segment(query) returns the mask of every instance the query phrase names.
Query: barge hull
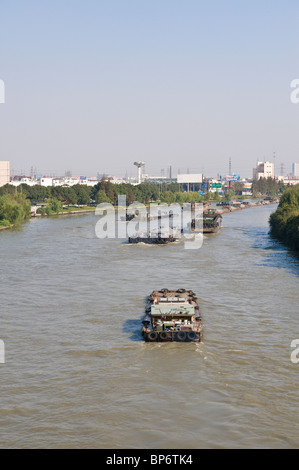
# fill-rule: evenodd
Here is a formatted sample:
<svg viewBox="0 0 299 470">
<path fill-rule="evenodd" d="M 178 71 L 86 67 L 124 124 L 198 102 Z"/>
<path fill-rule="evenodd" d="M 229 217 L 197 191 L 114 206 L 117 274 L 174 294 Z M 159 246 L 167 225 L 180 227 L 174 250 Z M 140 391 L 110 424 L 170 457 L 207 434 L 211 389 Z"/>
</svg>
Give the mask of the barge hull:
<svg viewBox="0 0 299 470">
<path fill-rule="evenodd" d="M 175 242 L 178 239 L 171 237 L 167 238 L 159 237 L 129 237 L 128 242 L 131 244 L 145 243 L 146 244 L 160 244 L 162 245 Z"/>
<path fill-rule="evenodd" d="M 201 340 L 201 333 L 189 332 L 176 332 L 171 331 L 167 332 L 161 332 L 157 335 L 153 335 L 150 333 L 143 332 L 143 336 L 145 341 L 148 342 L 200 342 Z M 181 333 L 186 333 L 184 334 Z"/>
</svg>

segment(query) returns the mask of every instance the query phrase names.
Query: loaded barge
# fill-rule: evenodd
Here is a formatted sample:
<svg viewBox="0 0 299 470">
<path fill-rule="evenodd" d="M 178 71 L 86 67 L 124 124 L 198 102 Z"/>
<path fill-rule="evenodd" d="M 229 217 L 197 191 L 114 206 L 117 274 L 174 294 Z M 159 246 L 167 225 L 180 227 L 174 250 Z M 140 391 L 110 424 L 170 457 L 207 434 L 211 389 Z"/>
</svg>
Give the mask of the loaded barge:
<svg viewBox="0 0 299 470">
<path fill-rule="evenodd" d="M 212 209 L 209 209 L 203 212 L 203 216 L 202 229 L 201 228 L 197 228 L 195 219 L 192 220 L 191 227 L 191 232 L 197 233 L 196 232 L 205 234 L 212 233 L 216 233 L 221 229 L 222 221 L 222 217 L 219 213 Z"/>
<path fill-rule="evenodd" d="M 209 233 L 215 233 L 219 231 L 221 227 L 222 221 L 222 216 L 214 210 L 210 209 L 203 213 L 203 232 L 204 234 Z"/>
<path fill-rule="evenodd" d="M 181 236 L 181 231 L 173 226 L 173 214 L 162 215 L 156 216 L 158 217 L 147 215 L 145 220 L 139 217 L 137 219 L 138 222 L 142 221 L 147 223 L 147 231 L 136 232 L 134 235 L 128 237 L 128 242 L 131 244 L 143 243 L 150 244 L 155 244 L 164 245 L 178 241 Z M 169 225 L 163 226 L 162 219 L 165 218 L 171 221 Z M 154 230 L 151 229 L 150 221 L 156 221 L 158 222 L 154 226 Z"/>
<path fill-rule="evenodd" d="M 145 316 L 143 321 L 142 336 L 146 342 L 200 342 L 202 335 L 202 328 L 201 317 L 197 298 L 195 294 L 192 290 L 179 289 L 174 290 L 163 289 L 159 291 L 153 291 L 147 300 L 145 312 Z"/>
</svg>

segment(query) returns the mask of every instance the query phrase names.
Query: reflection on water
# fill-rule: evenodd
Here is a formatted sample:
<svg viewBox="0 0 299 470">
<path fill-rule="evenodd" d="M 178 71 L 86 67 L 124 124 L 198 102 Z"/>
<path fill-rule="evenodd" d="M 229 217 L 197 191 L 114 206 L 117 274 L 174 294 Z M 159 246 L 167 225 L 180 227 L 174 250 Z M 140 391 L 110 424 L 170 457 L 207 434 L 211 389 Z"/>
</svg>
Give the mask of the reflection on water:
<svg viewBox="0 0 299 470">
<path fill-rule="evenodd" d="M 299 258 L 298 253 L 291 251 L 281 243 L 270 235 L 269 230 L 265 229 L 265 226 L 250 226 L 246 229 L 246 233 L 253 241 L 252 247 L 258 250 L 265 251 L 262 253 L 263 259 L 261 262 L 261 266 L 266 266 L 275 267 L 279 269 L 284 269 L 289 270 L 293 275 L 299 276 Z"/>
<path fill-rule="evenodd" d="M 267 252 L 267 256 L 265 262 L 265 266 L 275 267 L 279 269 L 286 269 L 294 275 L 299 277 L 299 260 L 298 255 L 294 252 L 290 251 L 281 244 L 274 242 L 266 248 Z"/>
<path fill-rule="evenodd" d="M 143 338 L 141 334 L 141 323 L 143 319 L 143 316 L 137 319 L 128 319 L 124 321 L 123 326 L 123 332 L 127 334 L 130 334 L 130 339 L 133 341 L 143 341 Z"/>
<path fill-rule="evenodd" d="M 205 238 L 201 250 L 185 250 L 183 243 L 164 246 L 130 245 L 120 240 L 99 240 L 95 235 L 96 216 L 90 214 L 29 221 L 21 230 L 0 233 L 1 328 L 0 335 L 6 345 L 6 365 L 0 365 L 1 382 L 0 443 L 1 447 L 159 448 L 298 447 L 298 393 L 298 366 L 290 363 L 291 341 L 299 336 L 298 317 L 298 259 L 268 236 L 268 218 L 275 206 L 253 208 L 223 216 L 223 228 L 220 233 Z M 203 343 L 198 344 L 149 344 L 143 342 L 140 333 L 146 296 L 154 289 L 163 288 L 190 288 L 199 295 L 204 327 Z"/>
</svg>

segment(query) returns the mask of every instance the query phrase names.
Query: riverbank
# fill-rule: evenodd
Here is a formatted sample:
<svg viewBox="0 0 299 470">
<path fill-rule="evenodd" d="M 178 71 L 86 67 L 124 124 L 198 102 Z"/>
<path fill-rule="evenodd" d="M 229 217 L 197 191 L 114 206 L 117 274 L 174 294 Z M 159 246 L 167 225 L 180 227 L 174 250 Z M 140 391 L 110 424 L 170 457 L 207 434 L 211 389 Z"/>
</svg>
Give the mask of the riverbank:
<svg viewBox="0 0 299 470">
<path fill-rule="evenodd" d="M 220 214 L 233 212 L 250 208 L 255 207 L 273 204 L 277 204 L 279 202 L 275 200 L 271 201 L 267 201 L 263 201 L 253 202 L 244 202 L 246 203 L 238 202 L 233 202 L 226 204 L 228 205 L 223 204 L 223 208 L 219 209 L 216 209 L 216 212 Z M 71 215 L 78 214 L 96 212 L 96 207 L 91 208 L 83 208 L 85 209 L 77 208 L 73 208 L 68 210 L 64 210 L 61 212 L 55 212 L 48 214 L 38 214 L 36 211 L 31 213 L 31 217 L 44 217 L 66 215 Z M 210 203 L 204 203 L 204 210 L 210 207 Z M 146 205 L 146 208 L 149 209 L 150 205 Z M 118 208 L 116 205 L 115 207 L 116 211 Z"/>
<path fill-rule="evenodd" d="M 31 212 L 31 218 L 40 217 L 45 217 L 63 215 L 69 215 L 86 213 L 95 212 L 96 208 L 92 208 L 86 209 L 88 208 L 82 209 L 78 208 L 74 208 L 71 210 L 64 210 L 61 212 L 55 212 L 48 214 L 40 214 L 35 211 L 33 212 Z"/>
<path fill-rule="evenodd" d="M 220 214 L 228 213 L 255 207 L 279 204 L 277 200 L 264 200 L 262 201 L 246 203 L 239 203 L 234 202 L 224 206 L 222 209 L 216 209 L 216 212 Z"/>
<path fill-rule="evenodd" d="M 275 204 L 279 202 L 274 200 L 272 201 L 262 200 L 264 201 L 250 202 L 232 202 L 227 204 L 220 208 L 216 209 L 216 212 L 220 214 L 235 212 L 240 210 L 244 210 L 249 208 L 268 205 Z M 88 213 L 92 213 L 96 211 L 96 207 L 89 207 L 85 206 L 84 208 L 77 207 L 69 208 L 59 212 L 54 212 L 47 214 L 46 213 L 42 214 L 37 213 L 37 209 L 33 211 L 31 207 L 31 218 L 48 217 L 55 216 L 68 215 L 72 215 Z M 16 224 L 11 224 L 11 225 L 0 227 L 0 231 L 4 230 L 8 230 L 14 228 Z M 209 204 L 207 204 L 206 207 L 207 209 Z"/>
<path fill-rule="evenodd" d="M 283 195 L 277 210 L 270 216 L 270 234 L 277 239 L 293 250 L 299 252 L 299 185 L 292 188 L 288 188 Z"/>
</svg>

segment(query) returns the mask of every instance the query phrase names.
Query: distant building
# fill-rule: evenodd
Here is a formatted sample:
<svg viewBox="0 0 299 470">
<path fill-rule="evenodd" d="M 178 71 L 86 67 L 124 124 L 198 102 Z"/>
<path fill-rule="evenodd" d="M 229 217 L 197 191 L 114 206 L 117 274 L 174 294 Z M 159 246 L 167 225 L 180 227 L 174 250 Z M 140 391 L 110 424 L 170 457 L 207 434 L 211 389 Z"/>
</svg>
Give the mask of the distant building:
<svg viewBox="0 0 299 470">
<path fill-rule="evenodd" d="M 292 176 L 295 177 L 299 177 L 299 163 L 293 163 L 292 166 Z"/>
<path fill-rule="evenodd" d="M 0 187 L 10 183 L 10 162 L 8 161 L 0 161 Z"/>
<path fill-rule="evenodd" d="M 40 185 L 43 186 L 52 186 L 53 184 L 53 178 L 46 177 L 42 177 L 40 180 Z"/>
<path fill-rule="evenodd" d="M 113 184 L 123 184 L 128 182 L 128 180 L 122 177 L 112 176 L 113 177 L 109 177 L 108 180 L 110 182 Z"/>
<path fill-rule="evenodd" d="M 258 180 L 261 178 L 274 178 L 275 173 L 274 172 L 274 163 L 268 162 L 269 161 L 265 162 L 257 162 L 257 167 L 253 169 L 253 178 L 254 180 Z"/>
<path fill-rule="evenodd" d="M 288 185 L 292 186 L 297 185 L 299 184 L 299 177 L 294 177 L 290 178 L 286 177 L 279 177 L 279 180 L 283 182 L 285 184 L 283 185 Z"/>
<path fill-rule="evenodd" d="M 33 186 L 39 183 L 35 180 L 29 177 L 25 177 L 25 176 L 23 177 L 13 177 L 15 178 L 11 179 L 10 184 L 11 185 L 16 187 L 22 185 L 20 184 L 25 184 L 29 186 Z"/>
<path fill-rule="evenodd" d="M 98 180 L 94 178 L 80 177 L 58 177 L 54 178 L 42 177 L 40 180 L 40 184 L 43 186 L 52 186 L 56 187 L 58 186 L 71 187 L 75 185 L 88 186 L 95 186 L 98 182 Z"/>
</svg>

